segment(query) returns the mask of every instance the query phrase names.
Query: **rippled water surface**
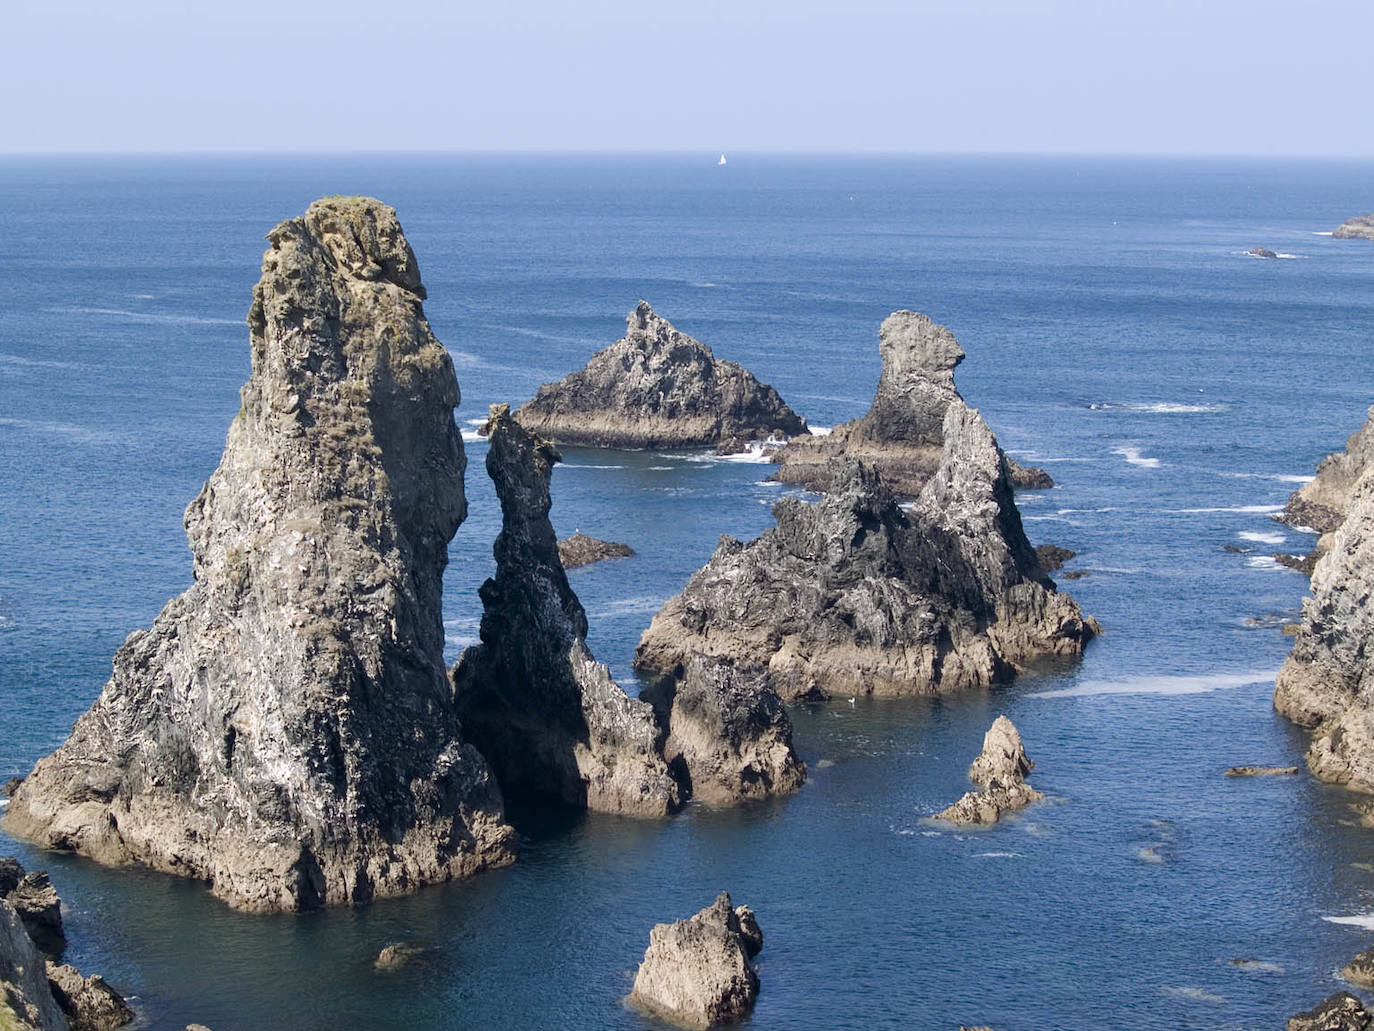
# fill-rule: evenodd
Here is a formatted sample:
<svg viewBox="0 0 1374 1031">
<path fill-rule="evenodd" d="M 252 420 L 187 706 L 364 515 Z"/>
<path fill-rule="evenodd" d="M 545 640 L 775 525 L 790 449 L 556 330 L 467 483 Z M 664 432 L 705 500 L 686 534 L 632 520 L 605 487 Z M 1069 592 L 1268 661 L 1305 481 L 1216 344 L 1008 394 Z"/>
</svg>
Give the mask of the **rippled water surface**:
<svg viewBox="0 0 1374 1031">
<path fill-rule="evenodd" d="M 728 812 L 699 807 L 663 823 L 521 811 L 522 857 L 513 868 L 362 909 L 277 917 L 236 915 L 193 884 L 0 844 L 51 870 L 67 905 L 71 960 L 135 995 L 147 1027 L 279 1028 L 644 1028 L 621 1003 L 654 922 L 693 913 L 724 887 L 756 909 L 767 937 L 754 1027 L 1234 1028 L 1269 1028 L 1338 987 L 1335 970 L 1371 942 L 1374 908 L 1374 832 L 1354 827 L 1344 792 L 1303 777 L 1225 780 L 1227 765 L 1301 763 L 1304 737 L 1271 712 L 1272 679 L 1290 645 L 1275 624 L 1299 610 L 1306 580 L 1267 558 L 1312 542 L 1270 516 L 1321 457 L 1357 426 L 1373 396 L 1374 245 L 1317 235 L 1371 206 L 1371 165 L 1092 161 L 751 159 L 740 154 L 725 169 L 698 158 L 9 161 L 0 166 L 0 777 L 21 774 L 58 743 L 100 690 L 116 646 L 190 581 L 181 512 L 216 463 L 248 369 L 246 313 L 267 229 L 323 193 L 371 193 L 395 205 L 420 260 L 433 328 L 456 357 L 465 430 L 495 401 L 519 402 L 622 334 L 624 314 L 641 298 L 725 357 L 744 362 L 819 427 L 866 411 L 878 373 L 876 327 L 890 310 L 913 307 L 952 327 L 968 354 L 957 383 L 1018 459 L 1048 468 L 1060 487 L 1019 496 L 1030 538 L 1078 550 L 1066 586 L 1107 629 L 1080 663 L 1033 672 L 1012 686 L 945 700 L 842 703 L 793 711 L 810 782 L 793 798 Z M 693 454 L 568 451 L 554 478 L 555 526 L 629 542 L 638 557 L 573 572 L 597 653 L 634 692 L 629 660 L 641 630 L 727 533 L 749 538 L 771 524 L 769 466 Z M 957 833 L 926 818 L 966 789 L 965 769 L 998 712 L 1020 727 L 1048 801 L 989 831 Z M 499 516 L 477 440 L 470 440 L 469 517 L 453 542 L 444 605 L 451 656 L 474 639 Z M 381 946 L 404 937 L 434 946 L 425 963 L 385 976 L 370 967 Z M 1273 261 L 1243 255 L 1258 244 L 1294 257 Z"/>
</svg>

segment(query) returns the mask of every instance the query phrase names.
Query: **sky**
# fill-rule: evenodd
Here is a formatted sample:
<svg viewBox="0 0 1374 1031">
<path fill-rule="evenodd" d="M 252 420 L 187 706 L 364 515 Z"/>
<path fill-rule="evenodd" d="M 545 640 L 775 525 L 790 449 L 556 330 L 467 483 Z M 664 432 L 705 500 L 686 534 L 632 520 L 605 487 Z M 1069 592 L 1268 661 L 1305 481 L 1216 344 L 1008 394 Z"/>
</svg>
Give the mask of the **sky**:
<svg viewBox="0 0 1374 1031">
<path fill-rule="evenodd" d="M 452 0 L 201 0 L 69 0 L 63 4 L 10 0 L 0 41 L 0 153 L 480 151 L 677 151 L 1155 154 L 1374 157 L 1374 65 L 1366 52 L 1374 31 L 1374 0 L 680 0 Z"/>
</svg>

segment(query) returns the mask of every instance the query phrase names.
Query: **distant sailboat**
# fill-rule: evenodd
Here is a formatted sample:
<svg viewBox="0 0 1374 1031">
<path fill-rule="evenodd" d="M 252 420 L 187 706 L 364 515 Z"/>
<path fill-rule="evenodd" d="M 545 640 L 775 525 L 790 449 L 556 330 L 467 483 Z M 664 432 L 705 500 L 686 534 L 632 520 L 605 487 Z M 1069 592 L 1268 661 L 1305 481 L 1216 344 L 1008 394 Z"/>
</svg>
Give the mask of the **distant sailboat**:
<svg viewBox="0 0 1374 1031">
<path fill-rule="evenodd" d="M 727 164 L 726 156 L 722 153 L 719 158 L 718 165 L 723 166 Z"/>
</svg>

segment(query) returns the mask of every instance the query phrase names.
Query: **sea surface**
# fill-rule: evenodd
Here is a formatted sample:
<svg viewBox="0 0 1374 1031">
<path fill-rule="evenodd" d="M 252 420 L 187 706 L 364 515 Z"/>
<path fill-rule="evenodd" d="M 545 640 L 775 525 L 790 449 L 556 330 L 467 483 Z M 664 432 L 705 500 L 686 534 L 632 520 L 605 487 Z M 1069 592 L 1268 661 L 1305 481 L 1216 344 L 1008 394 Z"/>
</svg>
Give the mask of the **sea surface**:
<svg viewBox="0 0 1374 1031">
<path fill-rule="evenodd" d="M 1059 486 L 1018 496 L 1031 540 L 1074 548 L 1083 579 L 1060 581 L 1106 629 L 1080 661 L 957 698 L 816 705 L 792 711 L 809 781 L 795 797 L 728 811 L 695 806 L 664 822 L 520 810 L 521 859 L 508 869 L 363 908 L 287 916 L 239 915 L 193 883 L 134 869 L 110 870 L 0 837 L 0 849 L 50 871 L 64 899 L 71 961 L 133 995 L 144 1027 L 238 1029 L 633 1029 L 653 1026 L 622 1003 L 654 922 L 689 916 L 724 889 L 756 910 L 766 936 L 754 1028 L 1232 1029 L 1272 1028 L 1341 986 L 1336 970 L 1374 940 L 1374 832 L 1354 825 L 1347 793 L 1306 776 L 1234 780 L 1221 775 L 1233 763 L 1301 764 L 1305 737 L 1271 710 L 1272 681 L 1290 646 L 1277 624 L 1298 614 L 1307 580 L 1268 558 L 1313 542 L 1271 518 L 1291 491 L 1360 424 L 1373 397 L 1374 244 L 1324 236 L 1347 216 L 1374 209 L 1374 164 L 1062 159 L 862 159 L 681 155 L 657 157 L 13 159 L 0 162 L 0 777 L 22 774 L 59 743 L 108 678 L 113 650 L 190 582 L 182 512 L 216 464 L 249 367 L 246 315 L 268 229 L 325 193 L 370 193 L 395 206 L 420 261 L 433 330 L 452 352 L 462 387 L 471 515 L 453 540 L 443 602 L 450 659 L 475 638 L 499 513 L 473 429 L 492 402 L 521 402 L 617 338 L 638 299 L 772 385 L 815 426 L 829 427 L 866 411 L 878 376 L 877 328 L 889 311 L 911 307 L 952 328 L 967 353 L 956 383 L 1017 459 L 1049 469 Z M 628 542 L 639 554 L 570 574 L 590 617 L 590 646 L 633 694 L 632 650 L 654 613 L 708 557 L 723 532 L 749 539 L 771 525 L 769 465 L 693 453 L 568 450 L 553 479 L 555 527 Z M 927 818 L 967 789 L 966 769 L 998 713 L 1020 727 L 1048 800 L 987 831 L 954 831 Z M 427 960 L 392 974 L 371 968 L 380 947 L 412 938 L 433 946 Z M 1276 261 L 1246 256 L 1256 244 L 1282 253 Z"/>
</svg>

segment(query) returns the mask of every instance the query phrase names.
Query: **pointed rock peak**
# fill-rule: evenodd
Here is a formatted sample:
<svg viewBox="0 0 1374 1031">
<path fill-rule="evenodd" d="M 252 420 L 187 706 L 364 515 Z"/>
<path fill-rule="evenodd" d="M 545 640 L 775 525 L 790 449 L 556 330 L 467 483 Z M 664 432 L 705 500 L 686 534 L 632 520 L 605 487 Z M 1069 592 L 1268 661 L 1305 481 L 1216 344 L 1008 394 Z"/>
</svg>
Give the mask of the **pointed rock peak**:
<svg viewBox="0 0 1374 1031">
<path fill-rule="evenodd" d="M 653 349 L 688 347 L 708 358 L 712 357 L 711 348 L 677 329 L 667 319 L 656 313 L 647 301 L 641 300 L 636 307 L 627 317 L 627 340 L 642 347 Z"/>
<path fill-rule="evenodd" d="M 1010 783 L 1020 781 L 1034 769 L 1035 764 L 1027 756 L 1020 734 L 1010 719 L 1004 715 L 999 715 L 985 735 L 982 750 L 970 768 L 970 779 L 981 786 L 987 787 L 996 782 Z"/>
<path fill-rule="evenodd" d="M 397 285 L 422 299 L 426 297 L 415 256 L 404 234 L 394 209 L 373 198 L 358 196 L 331 196 L 315 201 L 301 218 L 280 223 L 266 237 L 276 246 L 289 237 L 307 234 L 323 245 L 333 259 L 338 271 L 347 278 L 367 282 L 383 281 Z"/>
<path fill-rule="evenodd" d="M 862 513 L 871 513 L 880 518 L 884 513 L 897 508 L 897 499 L 890 486 L 875 466 L 856 459 L 845 459 L 822 504 L 829 504 Z"/>
<path fill-rule="evenodd" d="M 953 371 L 966 355 L 949 329 L 935 323 L 925 315 L 903 309 L 889 315 L 881 325 L 879 335 L 884 380 L 900 383 L 914 377 L 930 380 L 953 390 Z"/>
</svg>

